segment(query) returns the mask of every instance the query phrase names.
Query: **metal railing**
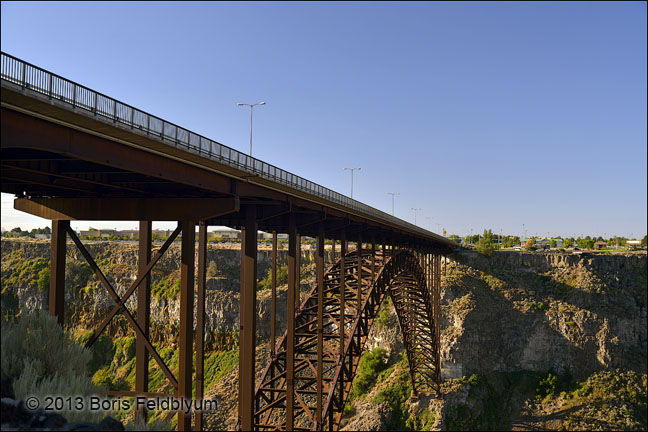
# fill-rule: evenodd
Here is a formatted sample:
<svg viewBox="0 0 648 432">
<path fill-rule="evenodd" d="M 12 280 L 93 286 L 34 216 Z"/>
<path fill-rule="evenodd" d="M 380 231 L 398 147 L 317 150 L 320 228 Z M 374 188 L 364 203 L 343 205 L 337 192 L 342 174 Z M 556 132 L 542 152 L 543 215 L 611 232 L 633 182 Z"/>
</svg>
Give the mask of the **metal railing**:
<svg viewBox="0 0 648 432">
<path fill-rule="evenodd" d="M 31 91 L 68 104 L 73 108 L 78 108 L 91 113 L 98 118 L 106 119 L 118 125 L 145 133 L 151 137 L 178 148 L 183 148 L 207 158 L 281 184 L 342 205 L 348 208 L 363 212 L 429 236 L 430 232 L 400 219 L 291 173 L 183 128 L 177 125 L 126 104 L 10 55 L 1 52 L 1 79 L 20 86 L 24 90 Z"/>
</svg>

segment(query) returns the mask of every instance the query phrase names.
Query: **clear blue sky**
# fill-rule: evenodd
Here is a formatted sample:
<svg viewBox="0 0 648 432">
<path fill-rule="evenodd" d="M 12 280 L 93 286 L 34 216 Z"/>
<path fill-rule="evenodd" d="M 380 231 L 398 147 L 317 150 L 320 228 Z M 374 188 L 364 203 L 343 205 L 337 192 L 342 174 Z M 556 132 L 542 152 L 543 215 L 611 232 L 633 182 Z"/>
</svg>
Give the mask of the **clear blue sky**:
<svg viewBox="0 0 648 432">
<path fill-rule="evenodd" d="M 413 222 L 413 208 L 421 208 L 416 221 L 425 228 L 461 234 L 489 229 L 520 235 L 523 222 L 530 235 L 610 234 L 644 236 L 647 223 L 646 2 L 410 3 L 242 3 L 116 3 L 1 2 L 1 43 L 4 51 L 242 151 L 248 151 L 249 112 L 235 103 L 266 101 L 268 105 L 254 109 L 254 156 L 348 195 L 351 177 L 344 167 L 362 167 L 355 175 L 354 198 L 391 213 L 391 192 L 396 192 L 396 216 Z M 10 211 L 10 196 L 2 195 L 2 224 L 3 228 L 44 226 L 47 222 Z M 108 222 L 105 227 L 131 228 L 137 224 Z"/>
</svg>

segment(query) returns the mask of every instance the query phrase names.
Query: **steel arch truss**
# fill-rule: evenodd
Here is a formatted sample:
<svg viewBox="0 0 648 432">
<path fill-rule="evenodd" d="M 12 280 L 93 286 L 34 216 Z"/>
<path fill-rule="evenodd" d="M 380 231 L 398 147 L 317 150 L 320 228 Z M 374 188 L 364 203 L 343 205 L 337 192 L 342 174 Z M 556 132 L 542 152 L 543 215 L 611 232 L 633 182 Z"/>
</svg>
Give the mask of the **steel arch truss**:
<svg viewBox="0 0 648 432">
<path fill-rule="evenodd" d="M 254 425 L 256 430 L 332 430 L 337 429 L 367 337 L 385 295 L 390 295 L 394 303 L 407 352 L 414 391 L 439 391 L 440 376 L 439 359 L 438 316 L 440 256 L 405 249 L 386 253 L 380 250 L 364 249 L 360 253 L 353 251 L 340 258 L 324 273 L 321 370 L 318 361 L 318 285 L 316 282 L 295 315 L 294 372 L 289 374 L 287 368 L 287 330 L 276 347 L 276 353 L 266 366 L 256 387 L 255 396 Z M 287 385 L 287 376 L 294 376 L 292 386 Z M 286 394 L 291 386 L 294 390 L 292 396 Z M 292 408 L 287 409 L 292 398 Z"/>
</svg>

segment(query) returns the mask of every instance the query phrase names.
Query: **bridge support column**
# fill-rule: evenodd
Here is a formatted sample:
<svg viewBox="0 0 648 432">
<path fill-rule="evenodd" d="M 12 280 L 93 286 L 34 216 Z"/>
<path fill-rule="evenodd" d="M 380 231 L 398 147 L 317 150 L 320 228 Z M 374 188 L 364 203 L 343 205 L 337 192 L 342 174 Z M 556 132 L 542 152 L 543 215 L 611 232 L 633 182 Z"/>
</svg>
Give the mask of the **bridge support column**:
<svg viewBox="0 0 648 432">
<path fill-rule="evenodd" d="M 296 299 L 295 297 L 296 305 L 296 310 L 299 310 L 301 305 L 301 235 L 297 233 L 296 236 L 296 274 L 297 282 Z"/>
<path fill-rule="evenodd" d="M 182 221 L 181 261 L 180 311 L 179 357 L 178 397 L 187 400 L 192 400 L 193 329 L 194 283 L 195 257 L 195 221 Z M 178 431 L 184 431 L 191 430 L 191 413 L 180 410 L 178 414 Z"/>
<path fill-rule="evenodd" d="M 270 348 L 271 352 L 271 357 L 274 358 L 276 351 L 276 289 L 277 279 L 276 275 L 277 271 L 277 231 L 272 231 L 272 255 L 271 259 L 272 261 L 271 276 L 272 280 L 271 293 L 271 320 L 270 324 L 271 344 Z"/>
<path fill-rule="evenodd" d="M 277 267 L 277 232 L 273 230 L 272 244 L 271 267 L 271 301 L 270 324 L 270 355 L 271 361 L 274 361 L 276 357 L 276 285 L 277 281 L 276 277 Z M 270 379 L 274 378 L 274 368 L 270 368 Z M 276 394 L 273 391 L 270 396 L 270 400 L 274 402 Z M 258 398 L 254 402 L 258 404 Z"/>
<path fill-rule="evenodd" d="M 436 349 L 437 355 L 435 359 L 437 376 L 436 375 L 437 387 L 437 392 L 440 396 L 440 385 L 441 381 L 440 368 L 440 327 L 441 317 L 440 300 L 441 278 L 441 274 L 440 255 L 437 255 L 436 278 L 435 300 L 436 314 L 435 318 L 436 336 L 436 342 L 437 344 Z"/>
<path fill-rule="evenodd" d="M 239 358 L 239 413 L 242 430 L 247 431 L 253 430 L 254 406 L 255 362 L 256 309 L 257 239 L 256 207 L 248 206 L 245 210 L 245 224 L 243 232 L 241 262 L 242 273 L 240 297 L 240 335 Z"/>
<path fill-rule="evenodd" d="M 370 280 L 374 281 L 375 279 L 375 274 L 376 270 L 375 266 L 376 248 L 376 244 L 375 237 L 372 236 L 372 256 L 371 267 L 372 279 Z"/>
<path fill-rule="evenodd" d="M 202 220 L 199 225 L 198 260 L 197 302 L 196 303 L 196 364 L 195 368 L 196 374 L 196 387 L 195 396 L 196 400 L 202 400 L 204 396 L 204 339 L 205 317 L 205 293 L 206 279 L 207 257 L 207 224 Z M 202 411 L 195 411 L 195 430 L 204 430 Z"/>
<path fill-rule="evenodd" d="M 137 321 L 142 330 L 143 335 L 136 335 L 136 373 L 135 392 L 148 392 L 149 358 L 144 339 L 149 337 L 150 319 L 151 280 L 147 268 L 151 260 L 151 247 L 152 221 L 139 221 L 139 228 L 138 269 L 138 276 L 144 278 L 138 287 L 137 298 Z M 137 415 L 142 417 L 146 421 L 147 417 L 147 413 L 146 409 L 142 409 L 137 412 Z"/>
<path fill-rule="evenodd" d="M 68 220 L 52 220 L 51 250 L 50 273 L 49 302 L 49 310 L 50 316 L 56 316 L 59 324 L 63 326 L 64 320 L 65 273 L 66 249 L 67 231 L 70 224 Z"/>
<path fill-rule="evenodd" d="M 344 400 L 345 370 L 344 365 L 345 359 L 344 355 L 345 349 L 344 345 L 345 343 L 345 298 L 346 294 L 345 267 L 345 257 L 347 250 L 346 231 L 343 229 L 341 233 L 341 239 L 340 244 L 341 248 L 340 269 L 340 318 L 339 332 L 340 342 L 339 361 L 342 366 L 339 380 L 340 386 L 339 394 L 340 392 L 340 411 L 342 411 Z"/>
<path fill-rule="evenodd" d="M 322 402 L 323 393 L 323 314 L 324 292 L 324 230 L 323 225 L 321 222 L 318 227 L 317 250 L 316 262 L 318 303 L 317 312 L 317 382 L 316 419 L 316 430 L 322 430 L 323 420 Z"/>
<path fill-rule="evenodd" d="M 294 424 L 294 362 L 295 340 L 295 313 L 296 295 L 299 283 L 298 270 L 297 248 L 298 236 L 296 232 L 296 217 L 294 213 L 290 213 L 289 218 L 288 272 L 287 314 L 286 364 L 286 419 L 285 430 L 289 431 L 293 430 Z"/>
<path fill-rule="evenodd" d="M 361 316 L 362 312 L 362 234 L 358 232 L 356 256 L 357 254 L 356 272 L 357 276 L 356 293 L 356 302 L 357 316 Z M 361 353 L 360 348 L 362 345 L 361 332 L 356 332 L 355 344 L 357 349 L 357 355 L 350 357 L 349 370 L 353 370 L 354 364 L 359 363 Z"/>
</svg>

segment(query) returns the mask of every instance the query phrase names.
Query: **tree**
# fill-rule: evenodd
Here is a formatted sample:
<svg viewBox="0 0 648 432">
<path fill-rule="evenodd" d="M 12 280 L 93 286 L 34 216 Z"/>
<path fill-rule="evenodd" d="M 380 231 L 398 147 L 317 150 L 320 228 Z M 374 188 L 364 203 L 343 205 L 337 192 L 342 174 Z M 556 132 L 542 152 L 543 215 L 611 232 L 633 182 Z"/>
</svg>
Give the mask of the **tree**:
<svg viewBox="0 0 648 432">
<path fill-rule="evenodd" d="M 550 247 L 552 248 L 556 248 L 557 247 L 557 243 L 555 239 L 551 239 L 550 243 Z"/>
<path fill-rule="evenodd" d="M 571 247 L 574 243 L 574 239 L 572 238 L 565 238 L 563 242 L 563 248 L 567 248 Z"/>
<path fill-rule="evenodd" d="M 220 270 L 218 269 L 216 264 L 214 261 L 210 261 L 210 262 L 207 269 L 207 277 L 212 278 L 217 276 L 220 274 Z"/>
<path fill-rule="evenodd" d="M 477 243 L 477 247 L 476 248 L 479 253 L 483 255 L 488 256 L 492 255 L 495 249 L 493 242 L 493 237 L 492 230 L 484 230 L 483 236 L 481 238 Z"/>
<path fill-rule="evenodd" d="M 647 237 L 646 235 L 642 238 L 641 242 L 641 246 L 643 247 L 647 247 Z"/>
</svg>

